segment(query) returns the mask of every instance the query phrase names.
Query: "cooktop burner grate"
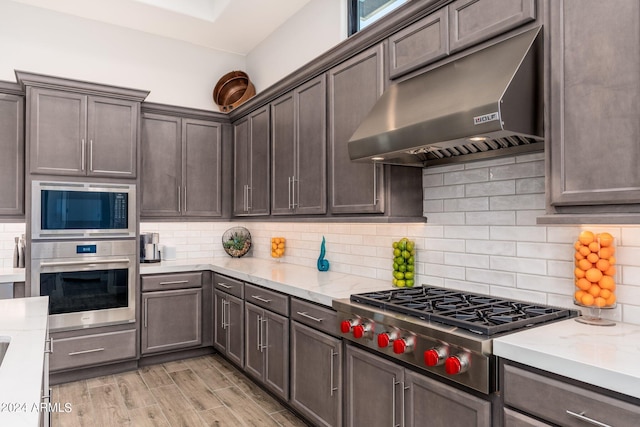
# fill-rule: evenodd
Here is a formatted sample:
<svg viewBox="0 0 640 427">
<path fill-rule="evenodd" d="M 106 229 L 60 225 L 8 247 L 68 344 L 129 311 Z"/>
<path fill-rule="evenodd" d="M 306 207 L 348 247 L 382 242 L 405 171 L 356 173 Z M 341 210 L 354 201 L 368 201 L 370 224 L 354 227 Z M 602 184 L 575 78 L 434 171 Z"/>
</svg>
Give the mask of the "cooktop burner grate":
<svg viewBox="0 0 640 427">
<path fill-rule="evenodd" d="M 409 289 L 394 289 L 383 292 L 364 293 L 351 295 L 351 301 L 358 303 L 376 307 L 389 311 L 416 317 L 426 321 L 431 321 L 462 328 L 479 334 L 488 336 L 504 332 L 511 331 L 546 322 L 575 316 L 576 312 L 569 309 L 534 304 L 520 301 L 510 300 L 480 294 L 476 294 L 429 286 L 423 286 Z"/>
</svg>

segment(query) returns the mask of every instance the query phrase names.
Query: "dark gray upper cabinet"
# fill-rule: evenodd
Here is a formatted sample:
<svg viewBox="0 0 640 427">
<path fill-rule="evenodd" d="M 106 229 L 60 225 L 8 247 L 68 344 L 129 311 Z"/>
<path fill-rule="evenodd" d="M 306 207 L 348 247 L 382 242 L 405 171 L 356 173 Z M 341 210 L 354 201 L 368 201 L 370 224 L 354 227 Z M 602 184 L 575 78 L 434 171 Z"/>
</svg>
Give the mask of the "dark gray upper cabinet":
<svg viewBox="0 0 640 427">
<path fill-rule="evenodd" d="M 550 177 L 549 213 L 573 215 L 549 215 L 538 222 L 568 221 L 580 223 L 597 222 L 636 222 L 640 211 L 640 105 L 640 49 L 640 3 L 636 0 L 619 0 L 613 6 L 596 0 L 560 0 L 551 2 L 545 32 L 548 69 L 545 103 L 548 111 L 545 120 L 546 150 L 548 169 Z M 611 213 L 630 214 L 612 218 Z"/>
<path fill-rule="evenodd" d="M 536 19 L 536 0 L 456 0 L 449 5 L 449 24 L 450 38 L 449 45 L 452 53 L 481 42 Z"/>
<path fill-rule="evenodd" d="M 0 84 L 0 153 L 0 183 L 0 215 L 7 215 L 18 216 L 24 214 L 24 96 L 8 93 L 3 93 L 4 84 Z"/>
<path fill-rule="evenodd" d="M 275 215 L 300 214 L 326 214 L 326 77 L 322 75 L 274 101 L 271 106 L 272 160 L 271 212 Z"/>
<path fill-rule="evenodd" d="M 38 173 L 60 175 L 93 176 L 107 176 L 133 179 L 136 175 L 139 102 L 102 97 L 89 96 L 78 93 L 38 88 L 27 92 L 30 106 L 30 173 Z"/>
<path fill-rule="evenodd" d="M 222 215 L 222 188 L 222 132 L 223 124 L 213 121 L 144 112 L 142 123 L 142 167 L 141 178 L 142 194 L 141 217 L 174 217 L 183 216 L 206 217 L 218 217 Z"/>
<path fill-rule="evenodd" d="M 384 179 L 384 168 L 380 165 L 351 162 L 346 144 L 361 122 L 383 92 L 384 86 L 383 44 L 378 44 L 328 71 L 329 157 L 329 204 L 331 213 L 384 213 L 383 187 Z"/>
<path fill-rule="evenodd" d="M 427 64 L 431 63 L 448 55 L 449 51 L 449 26 L 448 7 L 444 7 L 389 37 L 389 74 L 392 79 L 400 76 Z"/>
<path fill-rule="evenodd" d="M 269 157 L 269 137 L 270 131 L 269 108 L 266 106 L 255 111 L 234 124 L 234 156 L 233 215 L 238 216 L 246 216 L 269 215 L 270 209 L 270 203 L 269 184 L 270 180 Z"/>
</svg>

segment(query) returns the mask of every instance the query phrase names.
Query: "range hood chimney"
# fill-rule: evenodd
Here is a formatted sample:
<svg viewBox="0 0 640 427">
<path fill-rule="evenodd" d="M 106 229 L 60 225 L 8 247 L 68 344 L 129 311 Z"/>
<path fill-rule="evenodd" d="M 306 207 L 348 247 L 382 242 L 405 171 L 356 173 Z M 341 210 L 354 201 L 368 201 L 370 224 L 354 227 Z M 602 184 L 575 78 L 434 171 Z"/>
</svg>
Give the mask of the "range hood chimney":
<svg viewBox="0 0 640 427">
<path fill-rule="evenodd" d="M 374 106 L 348 142 L 348 149 L 351 160 L 359 162 L 375 162 L 423 167 L 431 165 L 543 150 L 543 132 L 540 57 L 542 50 L 541 29 L 538 27 L 401 82 L 391 85 Z"/>
</svg>

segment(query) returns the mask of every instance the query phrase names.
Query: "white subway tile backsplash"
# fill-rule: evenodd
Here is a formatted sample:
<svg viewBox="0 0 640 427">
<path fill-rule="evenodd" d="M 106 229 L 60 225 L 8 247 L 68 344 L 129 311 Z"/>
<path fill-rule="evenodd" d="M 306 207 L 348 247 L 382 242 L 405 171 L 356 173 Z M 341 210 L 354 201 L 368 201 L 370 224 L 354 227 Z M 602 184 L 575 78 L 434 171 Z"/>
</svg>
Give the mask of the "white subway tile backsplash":
<svg viewBox="0 0 640 427">
<path fill-rule="evenodd" d="M 533 177 L 544 177 L 544 161 L 535 161 L 531 162 L 517 163 L 510 165 L 490 167 L 490 180 L 495 181 L 509 179 L 519 179 Z"/>
<path fill-rule="evenodd" d="M 424 189 L 424 196 L 425 200 L 443 199 L 458 198 L 464 198 L 464 185 L 451 185 L 449 186 L 435 187 Z"/>
<path fill-rule="evenodd" d="M 488 168 L 481 168 L 479 169 L 474 169 L 448 173 L 444 175 L 444 185 L 451 185 L 471 183 L 484 182 L 489 181 L 489 172 Z"/>
<path fill-rule="evenodd" d="M 494 270 L 516 272 L 534 274 L 545 274 L 547 271 L 547 262 L 539 259 L 516 257 L 490 256 L 490 268 Z"/>
<path fill-rule="evenodd" d="M 511 241 L 501 241 L 479 240 L 466 240 L 466 252 L 469 253 L 491 255 L 516 256 L 516 243 Z"/>
<path fill-rule="evenodd" d="M 544 194 L 545 188 L 545 181 L 544 177 L 531 177 L 533 178 L 519 179 L 515 181 L 516 189 L 516 193 L 520 194 L 535 193 L 540 193 Z"/>
<path fill-rule="evenodd" d="M 429 212 L 425 212 L 423 217 L 427 218 L 427 222 L 441 225 L 445 224 L 464 225 L 466 222 L 466 214 L 462 212 L 433 213 Z"/>
<path fill-rule="evenodd" d="M 510 287 L 516 287 L 516 274 L 509 272 L 492 270 L 467 268 L 466 271 L 466 280 L 473 282 L 477 282 L 489 285 L 496 285 Z"/>
<path fill-rule="evenodd" d="M 635 325 L 640 325 L 640 305 L 623 304 L 622 309 L 622 321 L 628 323 L 637 324 Z"/>
<path fill-rule="evenodd" d="M 443 210 L 446 212 L 455 212 L 478 211 L 487 211 L 489 208 L 489 198 L 485 197 L 475 197 L 473 198 L 451 199 L 444 200 Z"/>
<path fill-rule="evenodd" d="M 555 277 L 573 277 L 575 266 L 574 261 L 561 261 L 547 260 L 547 275 Z"/>
<path fill-rule="evenodd" d="M 470 184 L 465 185 L 465 196 L 468 197 L 489 196 L 500 195 L 512 195 L 516 193 L 516 186 L 514 180 L 508 180 L 504 181 L 494 181 Z"/>
<path fill-rule="evenodd" d="M 440 186 L 444 185 L 444 180 L 443 176 L 445 176 L 441 173 L 436 173 L 438 174 L 423 174 L 422 180 L 423 186 L 424 188 Z"/>
<path fill-rule="evenodd" d="M 544 194 L 517 194 L 519 195 L 507 196 L 493 196 L 489 198 L 490 208 L 493 211 L 499 211 L 512 210 L 514 211 L 521 210 L 544 209 L 545 205 L 545 198 Z"/>
<path fill-rule="evenodd" d="M 461 266 L 468 267 L 481 268 L 488 269 L 490 265 L 489 256 L 487 255 L 476 255 L 465 253 L 458 253 L 444 252 L 444 264 Z"/>
<path fill-rule="evenodd" d="M 495 240 L 512 240 L 517 241 L 540 242 L 545 242 L 545 237 L 544 228 L 529 226 L 498 226 L 490 226 L 490 239 Z"/>
<path fill-rule="evenodd" d="M 467 169 L 485 168 L 498 165 L 503 165 L 516 163 L 514 157 L 498 157 L 500 158 L 488 159 L 466 163 L 464 164 L 464 168 Z"/>
<path fill-rule="evenodd" d="M 515 217 L 516 219 L 515 211 L 495 211 L 480 212 L 464 212 L 466 224 L 473 225 L 515 225 Z"/>
<path fill-rule="evenodd" d="M 516 211 L 516 225 L 522 226 L 535 225 L 537 224 L 537 218 L 545 214 L 545 210 L 532 210 Z"/>
<path fill-rule="evenodd" d="M 489 240 L 489 226 L 444 226 L 444 237 L 448 239 L 478 239 Z"/>
<path fill-rule="evenodd" d="M 502 298 L 513 299 L 540 304 L 547 304 L 547 294 L 543 292 L 538 292 L 525 290 L 512 287 L 492 286 L 490 291 L 492 296 L 498 297 Z"/>
<path fill-rule="evenodd" d="M 517 287 L 521 289 L 526 289 L 536 291 L 545 292 L 549 294 L 554 294 L 570 296 L 574 294 L 574 282 L 573 278 L 558 278 L 540 275 L 522 274 L 517 274 Z"/>
<path fill-rule="evenodd" d="M 575 250 L 573 247 L 573 242 L 565 244 L 555 243 L 543 243 L 521 242 L 517 242 L 517 256 L 519 257 L 555 260 L 570 260 L 574 255 Z"/>
</svg>

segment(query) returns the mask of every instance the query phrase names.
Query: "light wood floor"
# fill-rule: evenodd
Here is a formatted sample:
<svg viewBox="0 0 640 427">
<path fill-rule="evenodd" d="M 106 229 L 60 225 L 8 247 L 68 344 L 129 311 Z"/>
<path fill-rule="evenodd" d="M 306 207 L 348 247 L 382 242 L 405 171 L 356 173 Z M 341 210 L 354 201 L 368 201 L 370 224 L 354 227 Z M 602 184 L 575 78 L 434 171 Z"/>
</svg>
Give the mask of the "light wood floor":
<svg viewBox="0 0 640 427">
<path fill-rule="evenodd" d="M 53 403 L 59 402 L 62 409 L 66 403 L 71 403 L 71 412 L 53 413 L 52 426 L 70 427 L 81 426 L 181 427 L 204 426 L 281 426 L 292 427 L 307 425 L 251 381 L 244 374 L 216 354 L 146 367 L 134 371 L 53 386 Z"/>
</svg>

